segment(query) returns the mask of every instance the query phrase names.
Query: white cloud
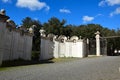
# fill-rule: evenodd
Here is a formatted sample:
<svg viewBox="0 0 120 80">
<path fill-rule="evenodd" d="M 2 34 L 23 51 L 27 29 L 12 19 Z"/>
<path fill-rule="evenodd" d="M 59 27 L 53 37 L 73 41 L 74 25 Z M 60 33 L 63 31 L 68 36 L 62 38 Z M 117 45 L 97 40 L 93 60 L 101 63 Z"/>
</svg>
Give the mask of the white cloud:
<svg viewBox="0 0 120 80">
<path fill-rule="evenodd" d="M 103 0 L 97 5 L 101 6 L 105 6 L 107 4 L 109 6 L 120 5 L 120 0 Z"/>
<path fill-rule="evenodd" d="M 59 12 L 64 13 L 71 13 L 71 11 L 67 9 L 60 9 Z"/>
<path fill-rule="evenodd" d="M 94 17 L 105 16 L 102 14 L 98 14 Z"/>
<path fill-rule="evenodd" d="M 94 18 L 94 17 L 87 16 L 83 16 L 82 20 L 83 18 L 83 22 L 89 22 L 95 19 Z"/>
<path fill-rule="evenodd" d="M 102 1 L 97 5 L 101 6 L 105 6 L 106 1 Z"/>
<path fill-rule="evenodd" d="M 11 2 L 11 0 L 2 0 L 2 2 L 6 3 Z"/>
<path fill-rule="evenodd" d="M 111 18 L 114 14 L 115 15 L 120 14 L 120 7 L 119 7 L 117 8 L 116 9 L 116 10 L 110 13 Z"/>
<path fill-rule="evenodd" d="M 17 0 L 16 6 L 23 8 L 27 8 L 31 10 L 40 10 L 44 8 L 47 10 L 51 9 L 50 8 L 45 2 L 41 2 L 38 0 Z"/>
</svg>

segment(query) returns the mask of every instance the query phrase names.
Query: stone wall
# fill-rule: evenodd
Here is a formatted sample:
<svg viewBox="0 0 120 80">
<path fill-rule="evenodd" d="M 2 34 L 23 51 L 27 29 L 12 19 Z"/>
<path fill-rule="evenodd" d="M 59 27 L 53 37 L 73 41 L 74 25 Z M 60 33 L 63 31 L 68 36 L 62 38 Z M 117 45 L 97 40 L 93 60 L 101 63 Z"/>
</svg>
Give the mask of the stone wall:
<svg viewBox="0 0 120 80">
<path fill-rule="evenodd" d="M 0 66 L 2 63 L 2 61 L 10 60 L 21 59 L 27 60 L 31 60 L 32 43 L 32 40 L 33 34 L 28 32 L 30 31 L 28 29 L 28 31 L 25 29 L 21 27 L 19 28 L 14 27 L 16 26 L 12 20 L 12 23 L 9 19 L 8 21 L 9 17 L 0 13 Z"/>
<path fill-rule="evenodd" d="M 26 60 L 30 60 L 31 58 L 32 42 L 32 36 L 31 35 L 27 35 L 27 34 L 22 35 L 19 30 L 8 31 L 10 30 L 6 28 L 4 38 L 4 51 L 2 52 L 4 52 L 3 56 L 3 60 L 12 60 L 21 58 L 22 59 Z"/>
<path fill-rule="evenodd" d="M 55 58 L 64 57 L 76 57 L 81 58 L 85 57 L 85 54 L 84 49 L 86 49 L 85 44 L 83 40 L 80 40 L 76 42 L 69 42 L 67 41 L 63 43 L 56 41 L 55 40 L 55 44 L 53 45 L 55 45 L 54 50 L 54 56 Z"/>
<path fill-rule="evenodd" d="M 7 24 L 0 22 L 0 65 L 2 64 L 3 54 L 4 51 L 3 48 L 4 43 L 3 45 L 4 41 L 4 37 L 3 39 L 4 35 L 5 27 L 1 27 L 3 26 L 7 26 L 5 25 Z"/>
<path fill-rule="evenodd" d="M 40 60 L 45 60 L 53 58 L 54 48 L 54 42 L 50 41 L 51 40 L 41 39 L 41 47 L 40 45 L 41 49 Z"/>
<path fill-rule="evenodd" d="M 53 36 L 54 35 L 50 36 L 48 34 L 47 38 L 44 34 L 43 37 L 41 34 L 41 49 L 40 60 L 45 60 L 53 58 L 66 57 L 74 57 L 81 58 L 86 57 L 86 42 L 84 40 L 80 39 L 76 36 L 70 38 L 70 39 L 64 36 L 62 36 L 56 37 L 55 35 Z"/>
</svg>

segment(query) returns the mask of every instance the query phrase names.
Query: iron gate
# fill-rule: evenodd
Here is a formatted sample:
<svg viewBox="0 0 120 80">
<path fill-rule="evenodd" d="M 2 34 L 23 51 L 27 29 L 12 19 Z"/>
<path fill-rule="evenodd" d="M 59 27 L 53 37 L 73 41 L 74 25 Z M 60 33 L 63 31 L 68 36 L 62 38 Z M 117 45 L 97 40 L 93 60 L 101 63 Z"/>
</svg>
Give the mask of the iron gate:
<svg viewBox="0 0 120 80">
<path fill-rule="evenodd" d="M 90 40 L 89 38 L 89 44 L 87 44 L 88 47 L 87 48 L 88 52 L 87 50 L 89 56 L 90 55 L 96 55 L 96 39 L 91 38 Z M 107 55 L 107 43 L 106 39 L 102 38 L 100 38 L 100 54 L 103 55 Z"/>
</svg>

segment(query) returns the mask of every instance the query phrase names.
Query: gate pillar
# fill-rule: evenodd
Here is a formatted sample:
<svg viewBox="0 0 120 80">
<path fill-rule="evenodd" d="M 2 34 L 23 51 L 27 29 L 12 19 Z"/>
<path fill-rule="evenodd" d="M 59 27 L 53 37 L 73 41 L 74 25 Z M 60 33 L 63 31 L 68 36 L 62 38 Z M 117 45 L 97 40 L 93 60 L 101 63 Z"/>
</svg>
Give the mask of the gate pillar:
<svg viewBox="0 0 120 80">
<path fill-rule="evenodd" d="M 100 56 L 100 32 L 98 31 L 94 34 L 96 34 L 95 39 L 96 37 L 96 56 Z"/>
</svg>

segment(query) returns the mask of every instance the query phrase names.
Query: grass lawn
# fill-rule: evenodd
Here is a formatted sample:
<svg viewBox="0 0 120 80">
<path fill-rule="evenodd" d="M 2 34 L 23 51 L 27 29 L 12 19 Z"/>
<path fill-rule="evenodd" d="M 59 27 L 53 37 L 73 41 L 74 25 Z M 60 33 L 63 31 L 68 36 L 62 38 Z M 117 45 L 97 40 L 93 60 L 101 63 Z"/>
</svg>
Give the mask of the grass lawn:
<svg viewBox="0 0 120 80">
<path fill-rule="evenodd" d="M 0 67 L 0 71 L 6 70 L 10 68 L 8 68 Z"/>
<path fill-rule="evenodd" d="M 80 58 L 55 58 L 51 60 L 56 63 L 59 62 L 67 62 L 77 60 L 82 59 Z"/>
</svg>

